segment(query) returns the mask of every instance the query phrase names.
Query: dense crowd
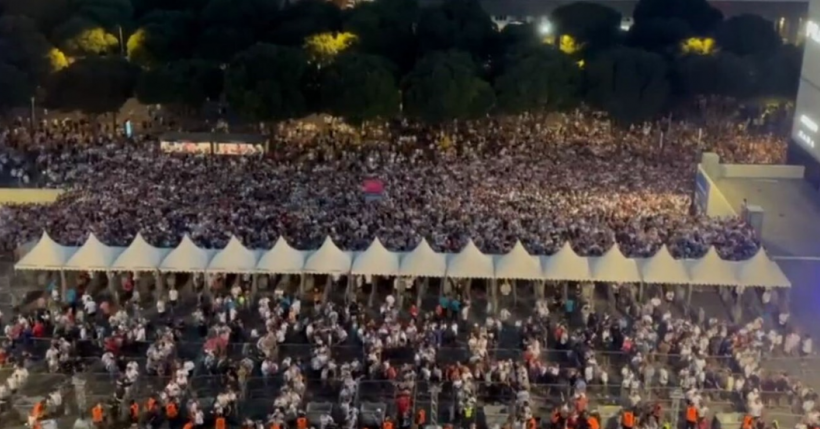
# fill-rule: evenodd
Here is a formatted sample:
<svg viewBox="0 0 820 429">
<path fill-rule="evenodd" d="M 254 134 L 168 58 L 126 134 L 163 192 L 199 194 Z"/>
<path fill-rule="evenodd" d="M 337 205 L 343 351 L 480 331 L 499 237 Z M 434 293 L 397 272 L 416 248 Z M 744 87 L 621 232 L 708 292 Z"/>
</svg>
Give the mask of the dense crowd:
<svg viewBox="0 0 820 429">
<path fill-rule="evenodd" d="M 458 251 L 471 237 L 483 252 L 502 253 L 520 239 L 531 253 L 550 254 L 568 240 L 580 255 L 600 255 L 617 241 L 625 254 L 637 257 L 651 255 L 665 242 L 676 257 L 699 257 L 713 244 L 725 259 L 743 259 L 755 253 L 758 244 L 752 230 L 738 219 L 714 219 L 690 213 L 696 162 L 700 153 L 714 150 L 728 163 L 779 163 L 785 158 L 785 142 L 780 138 L 751 131 L 746 123 L 709 115 L 699 124 L 668 119 L 619 131 L 598 113 L 580 110 L 567 114 L 488 119 L 430 127 L 400 121 L 353 128 L 329 119 L 281 124 L 275 132 L 267 157 L 218 157 L 162 153 L 153 137 L 146 135 L 128 141 L 89 129 L 78 122 L 49 123 L 32 137 L 25 131 L 3 135 L 15 175 L 69 189 L 55 205 L 4 207 L 0 242 L 6 250 L 36 237 L 45 229 L 62 244 L 79 245 L 90 231 L 108 245 L 128 245 L 138 231 L 154 246 L 174 246 L 186 232 L 201 246 L 220 247 L 234 233 L 247 247 L 269 247 L 281 235 L 297 248 L 316 248 L 328 234 L 343 248 L 363 250 L 377 235 L 390 250 L 411 250 L 423 236 L 439 251 Z M 361 192 L 364 179 L 375 178 L 384 183 L 384 193 L 372 199 Z"/>
<path fill-rule="evenodd" d="M 264 277 L 255 295 L 247 279 L 240 276 L 204 276 L 167 275 L 167 291 L 146 289 L 146 282 L 128 274 L 119 285 L 106 286 L 81 273 L 64 296 L 57 290 L 20 312 L 6 316 L 0 358 L 17 367 L 0 390 L 0 405 L 26 392 L 33 372 L 76 374 L 108 373 L 116 383 L 111 392 L 91 385 L 87 404 L 68 402 L 96 422 L 129 420 L 152 426 L 168 421 L 174 426 L 218 427 L 220 418 L 231 427 L 273 426 L 299 428 L 303 417 L 315 428 L 408 427 L 434 417 L 425 396 L 438 395 L 439 405 L 436 421 L 462 426 L 496 427 L 490 415 L 479 413 L 485 405 L 510 404 L 508 419 L 523 424 L 539 418 L 546 429 L 587 428 L 586 420 L 599 405 L 614 404 L 641 417 L 628 428 L 656 429 L 671 418 L 658 407 L 667 407 L 672 389 L 679 387 L 700 420 L 730 408 L 761 422 L 768 407 L 785 407 L 811 425 L 820 423 L 814 392 L 786 374 L 767 374 L 760 366 L 771 355 L 799 356 L 813 353 L 810 337 L 800 337 L 783 312 L 738 325 L 724 321 L 720 315 L 701 315 L 694 320 L 680 316 L 676 292 L 657 289 L 647 301 L 637 301 L 633 287 L 618 287 L 612 304 L 603 306 L 588 294 L 592 284 L 570 285 L 573 292 L 564 296 L 559 289 L 536 300 L 531 312 L 515 312 L 502 307 L 497 313 L 485 313 L 481 295 L 467 293 L 461 283 L 452 282 L 433 307 L 415 307 L 412 297 L 389 292 L 371 307 L 360 301 L 324 301 L 322 294 L 290 294 L 288 277 Z M 31 415 L 46 416 L 62 412 L 62 394 L 58 389 L 42 401 L 42 409 Z M 360 409 L 362 402 L 380 403 L 383 407 L 377 417 Z M 336 405 L 317 414 L 307 404 L 325 401 Z"/>
</svg>

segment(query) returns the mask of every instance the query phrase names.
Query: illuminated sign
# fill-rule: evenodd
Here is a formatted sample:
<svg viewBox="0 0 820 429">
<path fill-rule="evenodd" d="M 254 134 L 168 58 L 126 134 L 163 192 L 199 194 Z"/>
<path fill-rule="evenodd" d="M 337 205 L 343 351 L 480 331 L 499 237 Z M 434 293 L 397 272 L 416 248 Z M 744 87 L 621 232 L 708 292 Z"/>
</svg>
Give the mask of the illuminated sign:
<svg viewBox="0 0 820 429">
<path fill-rule="evenodd" d="M 809 147 L 813 149 L 815 148 L 815 141 L 804 131 L 803 130 L 799 130 L 797 134 L 797 137 L 801 140 Z"/>
<path fill-rule="evenodd" d="M 820 25 L 812 21 L 808 21 L 806 25 L 806 33 L 807 37 L 816 43 L 820 43 Z"/>
<path fill-rule="evenodd" d="M 813 133 L 817 132 L 819 128 L 817 123 L 816 123 L 811 119 L 805 115 L 802 115 L 800 119 L 801 123 L 810 131 Z"/>
</svg>

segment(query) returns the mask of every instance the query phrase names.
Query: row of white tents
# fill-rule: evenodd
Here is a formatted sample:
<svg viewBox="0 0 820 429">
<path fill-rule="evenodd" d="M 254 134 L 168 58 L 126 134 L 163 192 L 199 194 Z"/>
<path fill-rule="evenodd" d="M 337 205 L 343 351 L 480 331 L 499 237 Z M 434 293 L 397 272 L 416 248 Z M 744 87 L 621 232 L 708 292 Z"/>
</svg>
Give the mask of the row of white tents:
<svg viewBox="0 0 820 429">
<path fill-rule="evenodd" d="M 132 272 L 187 272 L 356 275 L 426 277 L 441 278 L 580 281 L 743 286 L 788 287 L 790 283 L 777 265 L 761 250 L 749 260 L 736 262 L 721 259 L 713 247 L 701 259 L 674 259 L 664 245 L 653 257 L 638 259 L 625 257 L 616 245 L 601 257 L 584 257 L 577 255 L 567 242 L 556 254 L 548 256 L 530 255 L 519 241 L 509 253 L 501 255 L 483 254 L 471 240 L 459 253 L 437 253 L 424 240 L 411 252 L 394 252 L 387 250 L 377 238 L 364 252 L 343 251 L 328 237 L 319 249 L 311 251 L 295 250 L 281 237 L 270 250 L 248 249 L 234 236 L 224 249 L 204 249 L 199 247 L 186 235 L 176 248 L 158 248 L 148 244 L 139 233 L 129 247 L 106 246 L 91 233 L 83 246 L 77 247 L 59 245 L 45 232 L 14 267 L 19 270 Z"/>
</svg>

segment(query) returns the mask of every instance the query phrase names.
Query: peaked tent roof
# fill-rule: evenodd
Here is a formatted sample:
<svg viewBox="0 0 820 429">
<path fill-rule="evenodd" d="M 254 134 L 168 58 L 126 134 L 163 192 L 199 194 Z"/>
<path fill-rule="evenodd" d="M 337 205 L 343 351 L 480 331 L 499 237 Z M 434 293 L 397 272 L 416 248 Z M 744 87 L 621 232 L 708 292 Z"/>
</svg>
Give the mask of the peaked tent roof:
<svg viewBox="0 0 820 429">
<path fill-rule="evenodd" d="M 182 239 L 178 246 L 169 252 L 160 265 L 159 270 L 167 272 L 197 272 L 206 270 L 212 257 L 216 252 L 212 249 L 203 249 L 197 246 L 190 238 L 187 233 Z"/>
<path fill-rule="evenodd" d="M 132 242 L 118 257 L 112 265 L 111 269 L 117 271 L 152 271 L 157 270 L 165 257 L 172 250 L 168 248 L 158 248 L 151 245 L 138 233 Z"/>
<path fill-rule="evenodd" d="M 385 248 L 378 238 L 375 238 L 371 244 L 365 251 L 360 253 L 354 258 L 351 271 L 353 274 L 370 275 L 394 276 L 399 274 L 399 255 L 390 251 Z"/>
<path fill-rule="evenodd" d="M 451 278 L 495 278 L 495 269 L 492 257 L 483 253 L 477 248 L 472 240 L 469 240 L 466 245 L 459 253 L 449 255 L 449 260 L 447 264 L 446 275 Z"/>
<path fill-rule="evenodd" d="M 685 264 L 692 284 L 705 285 L 738 285 L 739 283 L 735 274 L 735 270 L 731 263 L 723 260 L 717 253 L 714 247 L 710 247 L 707 253 L 702 258 L 685 260 Z"/>
<path fill-rule="evenodd" d="M 15 265 L 15 269 L 24 270 L 61 270 L 65 264 L 78 249 L 78 247 L 70 246 L 63 246 L 57 243 L 44 231 L 37 244 Z"/>
<path fill-rule="evenodd" d="M 636 261 L 625 257 L 620 250 L 616 243 L 601 257 L 593 257 L 587 258 L 589 262 L 591 272 L 594 280 L 598 281 L 624 283 L 641 282 L 642 278 Z"/>
<path fill-rule="evenodd" d="M 289 274 L 302 273 L 305 264 L 306 252 L 293 249 L 281 235 L 271 250 L 263 253 L 257 264 L 257 269 L 260 271 L 279 274 Z"/>
<path fill-rule="evenodd" d="M 666 245 L 663 245 L 652 257 L 643 259 L 638 262 L 638 265 L 643 281 L 647 283 L 686 284 L 690 283 L 690 277 L 685 265 L 682 261 L 673 258 Z"/>
<path fill-rule="evenodd" d="M 70 270 L 108 271 L 121 253 L 126 249 L 123 247 L 114 247 L 108 246 L 99 241 L 93 233 L 90 233 L 84 244 L 77 250 L 67 262 L 63 268 Z"/>
<path fill-rule="evenodd" d="M 733 263 L 738 281 L 741 285 L 750 286 L 779 287 L 790 287 L 791 283 L 782 272 L 777 264 L 768 258 L 763 248 L 760 248 L 756 254 L 750 259 Z"/>
<path fill-rule="evenodd" d="M 447 262 L 445 254 L 435 252 L 430 246 L 426 240 L 422 239 L 414 250 L 405 254 L 401 259 L 399 270 L 400 275 L 416 277 L 444 277 L 447 269 Z"/>
<path fill-rule="evenodd" d="M 570 280 L 579 281 L 592 279 L 592 275 L 587 258 L 577 255 L 572 248 L 568 240 L 557 253 L 552 255 L 543 257 L 542 262 L 544 279 L 553 280 Z"/>
<path fill-rule="evenodd" d="M 256 271 L 257 263 L 262 253 L 257 250 L 251 250 L 245 247 L 238 238 L 232 235 L 226 247 L 218 251 L 211 260 L 208 266 L 208 271 L 227 273 L 248 273 Z"/>
<path fill-rule="evenodd" d="M 517 241 L 513 248 L 506 254 L 498 256 L 495 260 L 495 275 L 497 278 L 512 279 L 522 279 L 526 280 L 541 279 L 543 275 L 540 257 L 529 254 L 520 241 Z"/>
<path fill-rule="evenodd" d="M 308 256 L 303 270 L 304 272 L 320 274 L 346 274 L 350 272 L 352 261 L 352 255 L 339 249 L 328 235 L 320 248 L 312 253 Z"/>
</svg>

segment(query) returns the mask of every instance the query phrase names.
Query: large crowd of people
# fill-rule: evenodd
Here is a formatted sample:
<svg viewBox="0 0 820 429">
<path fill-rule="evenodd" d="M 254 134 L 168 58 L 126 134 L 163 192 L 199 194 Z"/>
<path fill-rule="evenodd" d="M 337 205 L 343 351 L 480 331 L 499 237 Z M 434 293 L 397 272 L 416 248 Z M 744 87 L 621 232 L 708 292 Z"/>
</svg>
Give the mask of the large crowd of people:
<svg viewBox="0 0 820 429">
<path fill-rule="evenodd" d="M 317 248 L 328 234 L 342 248 L 362 250 L 377 236 L 390 250 L 409 251 L 424 237 L 439 251 L 458 251 L 470 237 L 486 253 L 503 253 L 520 239 L 531 253 L 552 254 L 568 239 L 580 255 L 599 255 L 617 242 L 625 254 L 641 258 L 652 254 L 665 242 L 676 257 L 699 257 L 713 244 L 725 259 L 743 259 L 755 253 L 758 244 L 751 229 L 737 219 L 712 219 L 692 212 L 695 166 L 700 152 L 715 151 L 728 163 L 779 163 L 785 158 L 785 141 L 769 134 L 759 134 L 732 120 L 696 124 L 671 119 L 618 131 L 596 112 L 579 110 L 572 113 L 478 120 L 431 127 L 401 121 L 353 128 L 332 120 L 284 123 L 274 133 L 267 156 L 206 156 L 162 152 L 154 137 L 146 134 L 133 139 L 114 138 L 76 122 L 51 123 L 32 137 L 26 132 L 6 135 L 12 176 L 70 190 L 55 204 L 3 208 L 0 242 L 6 250 L 37 237 L 45 229 L 63 245 L 80 245 L 90 231 L 108 245 L 128 245 L 138 231 L 155 246 L 174 246 L 186 232 L 202 247 L 221 247 L 232 233 L 251 249 L 269 247 L 281 235 L 297 248 Z M 374 178 L 383 184 L 384 191 L 376 197 L 362 193 L 363 181 Z"/>
<path fill-rule="evenodd" d="M 640 303 L 631 287 L 621 287 L 603 308 L 587 293 L 594 284 L 569 285 L 564 293 L 533 297 L 534 307 L 527 314 L 482 304 L 482 298 L 452 279 L 437 286 L 443 292 L 430 309 L 393 289 L 379 303 L 329 299 L 317 289 L 311 297 L 288 291 L 289 276 L 264 276 L 261 288 L 247 276 L 168 275 L 162 287 L 130 273 L 120 281 L 80 273 L 64 293 L 52 285 L 48 295 L 1 318 L 5 339 L 0 346 L 0 363 L 16 368 L 0 388 L 0 414 L 30 385 L 30 370 L 70 375 L 103 372 L 116 381 L 104 395 L 64 400 L 61 387 L 36 404 L 28 416 L 31 427 L 65 407 L 76 406 L 100 428 L 110 421 L 188 429 L 204 427 L 336 428 L 407 428 L 433 421 L 464 427 L 499 424 L 485 409 L 488 404 L 506 404 L 507 419 L 529 429 L 601 429 L 596 405 L 621 404 L 620 427 L 656 429 L 669 420 L 661 410 L 675 386 L 684 392 L 686 427 L 702 427 L 713 405 L 736 402 L 745 414 L 743 429 L 762 421 L 765 408 L 783 402 L 809 425 L 820 424 L 815 392 L 785 374 L 768 374 L 760 365 L 766 356 L 812 354 L 812 342 L 789 324 L 786 312 L 735 324 L 717 315 L 702 315 L 695 321 L 676 310 L 682 305 L 675 291 L 656 288 Z M 138 232 L 155 246 L 172 247 L 187 233 L 202 247 L 222 247 L 233 234 L 250 248 L 270 247 L 280 235 L 299 249 L 317 248 L 328 234 L 343 249 L 362 250 L 377 236 L 390 250 L 410 250 L 424 237 L 437 251 L 458 251 L 470 238 L 486 253 L 504 253 L 519 239 L 532 254 L 551 254 L 569 240 L 580 255 L 600 255 L 616 243 L 627 256 L 649 257 L 664 243 L 676 257 L 699 257 L 714 245 L 722 257 L 739 261 L 755 254 L 759 244 L 753 230 L 739 219 L 712 219 L 692 209 L 695 166 L 701 152 L 716 152 L 728 163 L 783 163 L 786 141 L 759 131 L 760 125 L 713 113 L 705 103 L 699 121 L 668 119 L 620 130 L 598 113 L 582 109 L 569 113 L 462 121 L 433 127 L 401 121 L 355 127 L 324 117 L 279 124 L 264 156 L 214 156 L 163 152 L 157 133 L 144 131 L 132 138 L 84 121 L 47 121 L 35 132 L 13 127 L 0 136 L 0 175 L 17 181 L 67 189 L 54 204 L 0 207 L 0 247 L 7 251 L 46 232 L 63 245 L 81 245 L 90 231 L 108 245 L 126 246 Z M 377 196 L 362 191 L 363 183 L 374 178 L 384 186 Z M 362 403 L 379 404 L 385 408 L 364 409 Z"/>
</svg>

